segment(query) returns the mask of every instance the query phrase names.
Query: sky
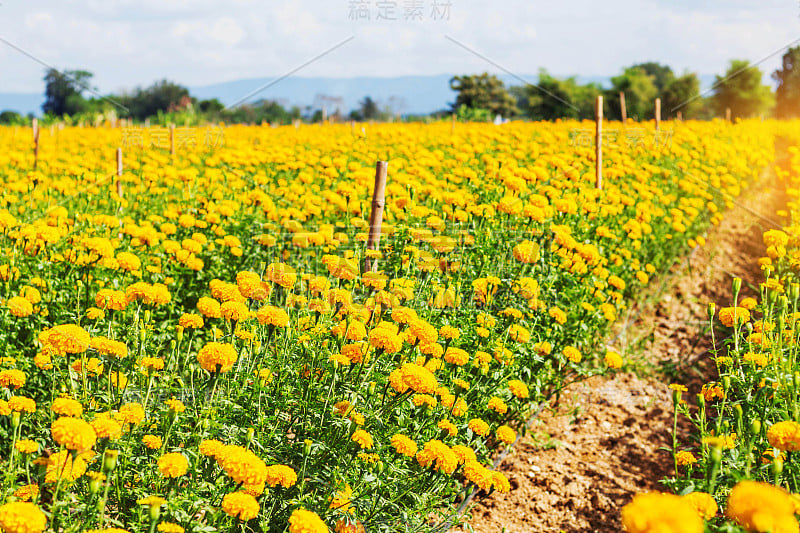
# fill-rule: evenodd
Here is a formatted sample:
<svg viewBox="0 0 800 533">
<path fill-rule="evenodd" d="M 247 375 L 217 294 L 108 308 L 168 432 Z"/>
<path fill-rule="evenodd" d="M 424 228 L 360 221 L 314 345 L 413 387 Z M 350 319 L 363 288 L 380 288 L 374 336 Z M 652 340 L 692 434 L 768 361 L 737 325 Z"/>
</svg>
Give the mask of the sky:
<svg viewBox="0 0 800 533">
<path fill-rule="evenodd" d="M 42 92 L 43 63 L 60 69 L 85 69 L 94 73 L 93 85 L 104 93 L 128 90 L 165 78 L 191 87 L 232 80 L 281 76 L 296 70 L 295 76 L 312 77 L 401 76 L 508 71 L 525 77 L 543 68 L 556 75 L 609 76 L 634 63 L 653 60 L 670 65 L 677 73 L 721 74 L 732 57 L 758 61 L 800 39 L 800 4 L 795 0 L 481 0 L 224 0 L 0 0 L 0 38 L 22 49 L 36 60 L 0 41 L 0 92 Z M 780 52 L 760 65 L 767 75 L 780 65 Z"/>
</svg>

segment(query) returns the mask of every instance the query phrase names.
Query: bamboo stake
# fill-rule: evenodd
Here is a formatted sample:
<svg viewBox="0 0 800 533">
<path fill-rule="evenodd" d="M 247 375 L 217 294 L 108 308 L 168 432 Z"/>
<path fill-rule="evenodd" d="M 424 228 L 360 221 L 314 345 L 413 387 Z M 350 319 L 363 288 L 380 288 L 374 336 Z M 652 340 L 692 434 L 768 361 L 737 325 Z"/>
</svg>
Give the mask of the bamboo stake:
<svg viewBox="0 0 800 533">
<path fill-rule="evenodd" d="M 370 229 L 367 244 L 367 250 L 377 250 L 379 245 L 382 221 L 385 202 L 385 190 L 387 178 L 388 166 L 388 162 L 384 161 L 378 161 L 376 165 L 376 171 L 372 203 L 370 217 Z M 377 262 L 373 263 L 369 257 L 365 257 L 365 272 L 371 271 L 377 268 Z"/>
<path fill-rule="evenodd" d="M 603 110 L 603 97 L 597 95 L 595 112 L 596 128 L 596 137 L 595 141 L 596 155 L 596 188 L 602 191 L 602 132 Z"/>
<path fill-rule="evenodd" d="M 620 91 L 619 95 L 620 99 L 621 114 L 621 118 L 623 126 L 625 126 L 627 122 L 627 111 L 626 106 L 625 93 Z"/>
<path fill-rule="evenodd" d="M 117 148 L 116 152 L 117 172 L 117 176 L 116 185 L 117 193 L 121 200 L 123 196 L 123 188 L 121 179 L 123 172 L 123 157 L 121 148 Z"/>
<path fill-rule="evenodd" d="M 656 132 L 660 132 L 661 114 L 661 99 L 656 97 L 655 102 L 655 124 Z"/>
<path fill-rule="evenodd" d="M 451 134 L 454 133 L 455 133 L 456 121 L 456 115 L 457 114 L 453 113 L 451 115 Z"/>
<path fill-rule="evenodd" d="M 725 117 L 726 121 L 730 122 L 731 120 L 731 109 L 728 107 L 727 106 L 725 113 Z"/>
<path fill-rule="evenodd" d="M 32 123 L 33 130 L 34 152 L 34 162 L 33 169 L 36 170 L 38 165 L 39 138 L 40 130 L 37 118 L 33 118 Z"/>
<path fill-rule="evenodd" d="M 679 111 L 677 113 L 677 121 L 680 122 L 682 121 L 682 113 L 683 112 Z"/>
<path fill-rule="evenodd" d="M 169 134 L 170 150 L 170 154 L 174 156 L 175 154 L 175 125 L 170 123 L 169 128 Z"/>
</svg>

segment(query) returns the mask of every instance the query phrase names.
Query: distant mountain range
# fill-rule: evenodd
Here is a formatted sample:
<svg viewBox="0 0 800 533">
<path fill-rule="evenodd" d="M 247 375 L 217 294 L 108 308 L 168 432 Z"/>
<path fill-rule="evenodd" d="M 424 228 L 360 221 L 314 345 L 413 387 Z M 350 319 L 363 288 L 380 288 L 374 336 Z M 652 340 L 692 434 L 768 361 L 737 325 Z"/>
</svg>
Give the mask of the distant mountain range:
<svg viewBox="0 0 800 533">
<path fill-rule="evenodd" d="M 218 98 L 225 106 L 235 106 L 243 101 L 252 102 L 262 99 L 274 100 L 286 107 L 297 106 L 304 110 L 310 106 L 318 110 L 324 104 L 331 113 L 337 108 L 346 113 L 358 106 L 358 102 L 368 95 L 381 106 L 389 106 L 394 110 L 403 114 L 425 114 L 448 108 L 455 99 L 455 94 L 448 85 L 452 75 L 443 74 L 430 76 L 408 76 L 387 78 L 369 77 L 345 78 L 315 78 L 291 77 L 283 79 L 261 78 L 238 80 L 202 86 L 189 87 L 190 93 L 200 99 Z M 14 110 L 24 114 L 40 115 L 44 94 L 28 93 L 0 93 L 0 110 Z M 500 75 L 506 86 L 521 85 L 525 81 L 535 83 L 539 75 Z M 610 77 L 596 76 L 576 76 L 578 83 L 597 83 L 604 87 L 610 86 Z M 708 89 L 714 82 L 714 75 L 700 75 L 701 90 Z"/>
</svg>

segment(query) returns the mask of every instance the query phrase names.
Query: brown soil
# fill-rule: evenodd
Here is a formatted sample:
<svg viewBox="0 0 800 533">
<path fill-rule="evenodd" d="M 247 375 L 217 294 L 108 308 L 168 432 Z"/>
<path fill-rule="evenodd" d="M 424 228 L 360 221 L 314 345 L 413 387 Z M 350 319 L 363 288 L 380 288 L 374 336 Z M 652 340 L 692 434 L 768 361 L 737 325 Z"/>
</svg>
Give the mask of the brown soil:
<svg viewBox="0 0 800 533">
<path fill-rule="evenodd" d="M 471 519 L 459 529 L 481 533 L 554 532 L 621 532 L 619 511 L 637 492 L 660 488 L 659 480 L 670 476 L 673 465 L 670 451 L 673 406 L 667 383 L 684 382 L 695 393 L 705 380 L 714 378 L 713 365 L 709 365 L 710 337 L 708 333 L 707 304 L 714 301 L 718 307 L 730 305 L 732 276 L 743 278 L 742 297 L 754 294 L 763 278 L 756 260 L 763 255 L 762 232 L 775 226 L 770 221 L 781 222 L 776 212 L 785 208 L 784 192 L 770 171 L 760 182 L 738 200 L 720 225 L 709 230 L 706 247 L 696 249 L 687 263 L 676 265 L 664 280 L 663 290 L 651 293 L 651 301 L 630 312 L 612 346 L 621 353 L 639 354 L 638 373 L 621 373 L 609 378 L 600 376 L 567 388 L 559 402 L 543 413 L 529 436 L 521 440 L 500 468 L 510 478 L 512 492 L 481 497 L 471 511 Z"/>
</svg>

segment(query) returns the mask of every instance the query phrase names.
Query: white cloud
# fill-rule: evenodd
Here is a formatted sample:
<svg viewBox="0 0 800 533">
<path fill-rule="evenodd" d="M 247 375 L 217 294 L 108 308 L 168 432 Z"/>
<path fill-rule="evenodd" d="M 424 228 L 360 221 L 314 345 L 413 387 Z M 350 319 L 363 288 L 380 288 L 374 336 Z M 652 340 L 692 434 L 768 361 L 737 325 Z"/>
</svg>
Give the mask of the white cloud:
<svg viewBox="0 0 800 533">
<path fill-rule="evenodd" d="M 21 0 L 0 4 L 0 35 L 43 60 L 60 68 L 84 68 L 95 73 L 95 80 L 103 92 L 147 84 L 164 77 L 193 86 L 240 78 L 281 76 L 353 34 L 356 39 L 298 72 L 303 76 L 382 76 L 499 71 L 485 61 L 444 38 L 449 35 L 520 75 L 535 75 L 541 66 L 556 74 L 614 75 L 625 65 L 653 59 L 670 65 L 677 71 L 687 69 L 703 73 L 721 73 L 731 58 L 759 59 L 800 36 L 797 4 L 778 0 L 764 0 L 757 4 L 743 0 L 613 0 L 525 1 L 451 0 L 449 20 L 431 20 L 431 0 L 424 0 L 423 21 L 403 21 L 404 1 L 397 0 L 397 21 L 376 21 L 374 11 L 369 21 L 350 20 L 349 0 L 239 0 L 223 3 L 212 0 L 41 0 L 34 3 Z M 43 67 L 8 47 L 0 49 L 0 67 L 4 73 L 0 91 L 40 92 Z M 770 73 L 780 63 L 780 54 L 764 63 L 762 70 Z"/>
</svg>

